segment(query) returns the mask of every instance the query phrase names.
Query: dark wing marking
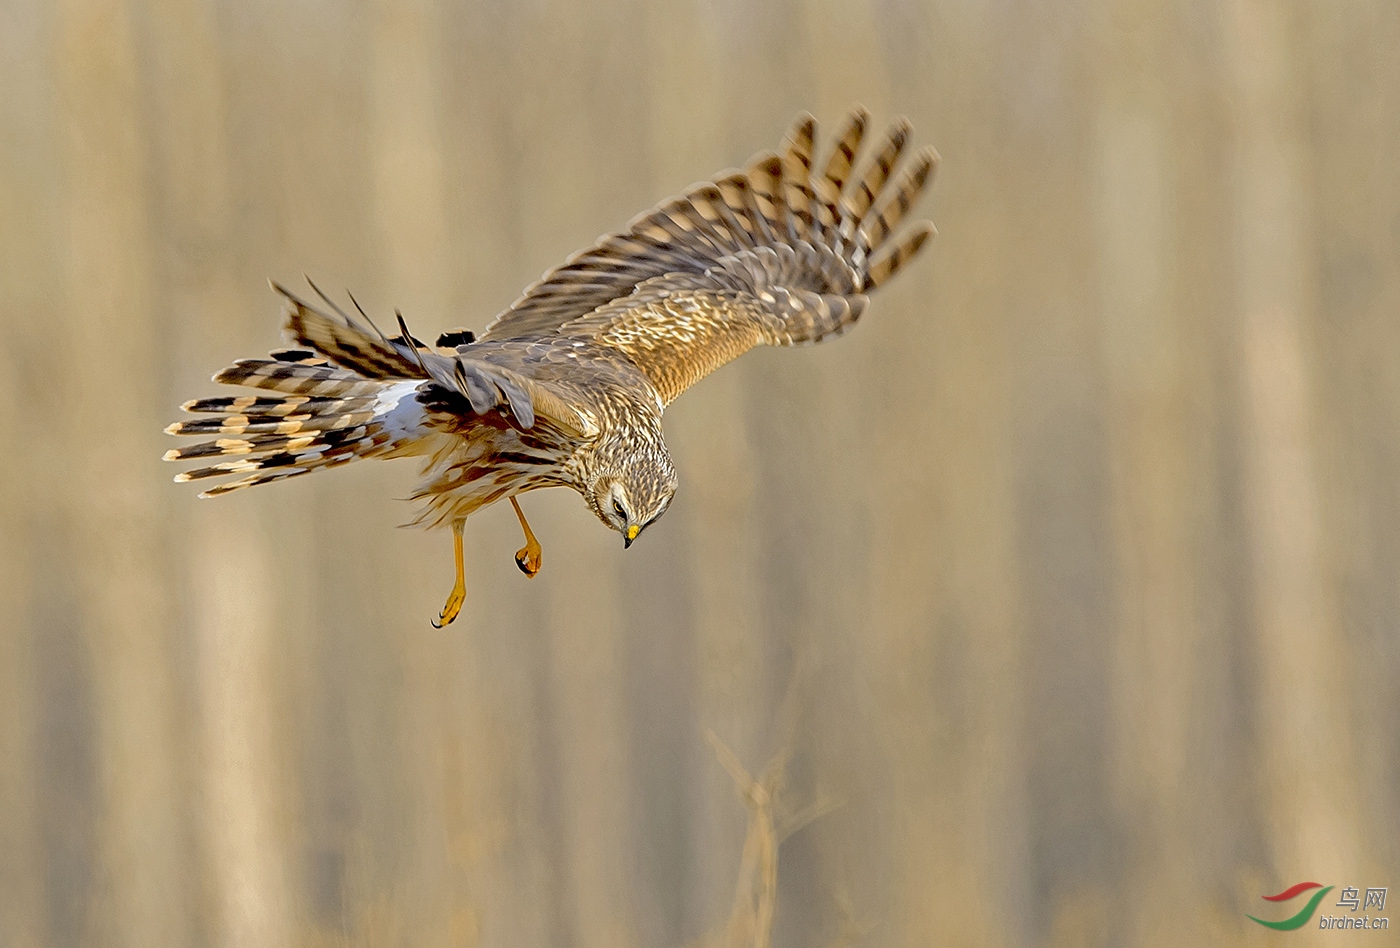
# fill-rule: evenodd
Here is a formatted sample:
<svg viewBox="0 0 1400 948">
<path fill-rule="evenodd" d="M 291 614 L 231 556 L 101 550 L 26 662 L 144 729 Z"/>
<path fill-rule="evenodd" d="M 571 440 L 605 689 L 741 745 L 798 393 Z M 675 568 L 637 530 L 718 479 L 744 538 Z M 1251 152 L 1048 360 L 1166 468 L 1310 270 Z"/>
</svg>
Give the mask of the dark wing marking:
<svg viewBox="0 0 1400 948">
<path fill-rule="evenodd" d="M 539 417 L 575 439 L 588 439 L 597 435 L 597 422 L 586 408 L 573 404 L 565 393 L 548 384 L 507 367 L 473 356 L 471 346 L 463 346 L 452 356 L 418 346 L 399 315 L 400 335 L 392 338 L 365 326 L 322 295 L 336 315 L 320 310 L 274 283 L 273 287 L 288 300 L 287 331 L 299 344 L 307 346 L 334 363 L 249 360 L 224 371 L 215 380 L 307 395 L 357 395 L 378 392 L 377 382 L 416 379 L 429 380 L 464 395 L 476 414 L 496 412 L 521 429 L 530 429 Z"/>
</svg>

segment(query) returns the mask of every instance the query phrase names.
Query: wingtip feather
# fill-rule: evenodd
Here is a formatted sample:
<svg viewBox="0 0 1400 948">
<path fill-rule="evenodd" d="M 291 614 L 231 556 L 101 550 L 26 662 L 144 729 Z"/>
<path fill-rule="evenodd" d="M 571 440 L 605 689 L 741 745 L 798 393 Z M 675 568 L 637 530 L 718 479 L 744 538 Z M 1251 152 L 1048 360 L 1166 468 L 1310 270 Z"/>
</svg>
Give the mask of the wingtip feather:
<svg viewBox="0 0 1400 948">
<path fill-rule="evenodd" d="M 815 117 L 809 112 L 803 110 L 797 114 L 786 135 L 785 142 L 804 142 L 810 145 L 814 141 L 817 123 Z"/>
</svg>

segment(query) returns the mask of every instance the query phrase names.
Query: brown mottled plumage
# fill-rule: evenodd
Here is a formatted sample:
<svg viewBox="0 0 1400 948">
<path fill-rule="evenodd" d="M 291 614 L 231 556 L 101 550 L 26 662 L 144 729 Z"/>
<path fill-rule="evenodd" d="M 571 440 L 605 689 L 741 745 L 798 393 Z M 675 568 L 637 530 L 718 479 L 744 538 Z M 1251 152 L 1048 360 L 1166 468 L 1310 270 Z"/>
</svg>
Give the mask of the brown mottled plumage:
<svg viewBox="0 0 1400 948">
<path fill-rule="evenodd" d="M 869 293 L 902 269 L 934 231 L 930 222 L 916 223 L 900 241 L 889 240 L 937 165 L 933 149 L 917 152 L 893 186 L 891 180 L 911 130 L 902 119 L 882 139 L 862 175 L 848 186 L 869 115 L 855 111 L 818 173 L 814 173 L 815 120 L 805 114 L 794 124 L 781 154 L 761 153 L 746 168 L 694 186 L 546 273 L 477 337 L 465 329 L 444 333 L 431 348 L 412 337 L 400 316 L 393 338 L 347 314 L 312 286 L 332 315 L 273 285 L 288 301 L 287 333 L 303 348 L 274 351 L 268 359 L 240 360 L 213 380 L 281 393 L 192 400 L 185 410 L 215 416 L 172 424 L 171 434 L 217 436 L 192 447 L 168 451 L 166 459 L 231 458 L 177 475 L 179 481 L 242 474 L 201 494 L 211 496 L 365 458 L 425 457 L 424 478 L 413 496 L 426 502 L 416 523 L 453 526 L 458 582 L 439 619 L 452 622 L 464 597 L 460 530 L 472 511 L 505 497 L 514 505 L 528 540 L 516 560 L 529 576 L 539 571 L 540 549 L 514 497 L 535 488 L 566 485 L 578 491 L 601 521 L 631 541 L 666 510 L 678 483 L 660 427 L 664 407 L 699 379 L 757 345 L 813 344 L 848 330 L 865 310 Z"/>
</svg>

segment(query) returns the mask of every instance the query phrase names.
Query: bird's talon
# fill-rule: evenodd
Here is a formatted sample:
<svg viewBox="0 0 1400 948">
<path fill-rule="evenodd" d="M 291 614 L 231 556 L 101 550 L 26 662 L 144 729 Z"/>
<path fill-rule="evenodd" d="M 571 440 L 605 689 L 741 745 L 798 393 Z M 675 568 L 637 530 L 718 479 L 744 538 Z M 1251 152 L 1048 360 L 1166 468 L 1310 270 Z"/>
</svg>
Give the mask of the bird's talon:
<svg viewBox="0 0 1400 948">
<path fill-rule="evenodd" d="M 510 501 L 517 515 L 526 540 L 526 545 L 515 553 L 515 561 L 522 572 L 529 578 L 533 579 L 541 569 L 542 563 L 542 548 L 535 537 L 516 498 L 511 496 Z"/>
<path fill-rule="evenodd" d="M 465 597 L 465 590 L 454 589 L 439 615 L 438 620 L 431 623 L 435 628 L 441 629 L 452 623 L 459 616 Z"/>
<path fill-rule="evenodd" d="M 537 549 L 533 550 L 528 546 L 521 549 L 515 553 L 515 561 L 520 570 L 529 578 L 534 578 L 539 572 L 542 566 L 542 558 L 541 551 Z"/>
<path fill-rule="evenodd" d="M 462 523 L 453 523 L 454 545 L 454 554 L 456 573 L 456 580 L 452 590 L 436 622 L 430 622 L 436 628 L 440 629 L 452 623 L 458 616 L 465 600 L 466 588 L 465 584 L 462 542 Z"/>
</svg>

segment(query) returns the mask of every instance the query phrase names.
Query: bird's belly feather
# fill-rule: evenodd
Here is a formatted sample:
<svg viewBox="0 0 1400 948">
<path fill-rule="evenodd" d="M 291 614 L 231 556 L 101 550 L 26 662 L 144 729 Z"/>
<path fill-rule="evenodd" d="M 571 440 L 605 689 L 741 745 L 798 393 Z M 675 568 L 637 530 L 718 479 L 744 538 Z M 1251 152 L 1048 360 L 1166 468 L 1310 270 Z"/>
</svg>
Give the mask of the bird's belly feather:
<svg viewBox="0 0 1400 948">
<path fill-rule="evenodd" d="M 509 496 L 544 487 L 573 486 L 565 470 L 570 452 L 565 447 L 537 437 L 535 433 L 481 425 L 460 436 L 455 436 L 429 459 L 423 470 L 424 477 L 410 498 L 426 500 L 425 508 L 412 523 L 428 527 L 439 526 L 464 519 L 476 510 Z"/>
</svg>

